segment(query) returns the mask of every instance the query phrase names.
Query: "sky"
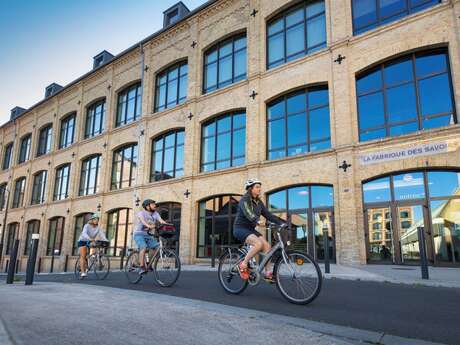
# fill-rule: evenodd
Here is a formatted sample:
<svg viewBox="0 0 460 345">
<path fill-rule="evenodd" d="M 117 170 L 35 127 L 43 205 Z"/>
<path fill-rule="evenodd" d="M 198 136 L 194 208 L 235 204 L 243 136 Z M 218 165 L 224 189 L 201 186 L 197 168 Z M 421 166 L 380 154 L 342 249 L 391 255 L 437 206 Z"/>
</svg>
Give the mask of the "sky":
<svg viewBox="0 0 460 345">
<path fill-rule="evenodd" d="M 93 57 L 105 49 L 115 55 L 162 28 L 163 20 L 163 11 L 180 0 L 21 0 L 0 0 L 0 125 L 8 121 L 10 117 L 10 110 L 16 106 L 28 108 L 44 98 L 45 87 L 54 82 L 64 86 L 92 69 Z M 181 0 L 191 11 L 205 2 L 205 0 Z"/>
</svg>

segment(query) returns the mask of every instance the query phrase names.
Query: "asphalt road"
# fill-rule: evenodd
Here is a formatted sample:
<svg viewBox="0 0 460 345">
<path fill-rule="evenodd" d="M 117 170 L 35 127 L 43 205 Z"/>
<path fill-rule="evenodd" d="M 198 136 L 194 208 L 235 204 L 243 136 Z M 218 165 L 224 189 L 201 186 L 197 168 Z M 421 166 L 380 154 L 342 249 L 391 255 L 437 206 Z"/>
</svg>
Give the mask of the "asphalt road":
<svg viewBox="0 0 460 345">
<path fill-rule="evenodd" d="M 105 281 L 89 279 L 82 281 L 75 280 L 73 275 L 50 275 L 37 277 L 38 281 L 54 281 L 84 284 L 93 284 L 128 289 L 146 291 L 253 309 L 278 314 L 367 330 L 382 332 L 403 337 L 420 339 L 456 345 L 460 344 L 460 328 L 458 324 L 460 316 L 460 289 L 406 285 L 333 279 L 324 281 L 323 288 L 319 297 L 308 306 L 299 306 L 288 303 L 279 293 L 274 285 L 269 285 L 263 282 L 256 287 L 249 287 L 243 294 L 236 296 L 226 294 L 220 285 L 215 272 L 202 272 L 184 271 L 175 286 L 168 288 L 161 288 L 155 285 L 151 274 L 146 276 L 138 285 L 129 284 L 121 272 L 111 273 Z"/>
</svg>

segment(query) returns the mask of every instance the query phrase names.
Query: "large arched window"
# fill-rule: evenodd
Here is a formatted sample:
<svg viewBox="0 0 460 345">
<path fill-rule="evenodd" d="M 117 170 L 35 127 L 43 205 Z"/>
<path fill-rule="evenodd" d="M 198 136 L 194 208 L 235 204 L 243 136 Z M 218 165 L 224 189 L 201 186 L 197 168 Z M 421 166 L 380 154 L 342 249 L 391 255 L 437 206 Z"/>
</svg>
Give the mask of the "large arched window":
<svg viewBox="0 0 460 345">
<path fill-rule="evenodd" d="M 6 204 L 7 200 L 7 183 L 3 183 L 1 184 L 0 185 L 0 211 L 3 210 Z"/>
<path fill-rule="evenodd" d="M 19 229 L 19 223 L 9 223 L 7 227 L 6 242 L 5 255 L 9 255 L 12 253 L 14 245 L 15 240 L 18 235 Z"/>
<path fill-rule="evenodd" d="M 61 124 L 59 140 L 59 149 L 62 149 L 67 147 L 73 144 L 75 139 L 76 125 L 76 113 L 72 113 L 61 120 Z"/>
<path fill-rule="evenodd" d="M 373 262 L 386 262 L 398 264 L 420 262 L 420 236 L 424 236 L 427 255 L 430 262 L 436 265 L 452 264 L 460 265 L 460 171 L 432 170 L 420 170 L 392 174 L 363 183 L 363 197 L 365 213 L 368 261 Z"/>
<path fill-rule="evenodd" d="M 13 197 L 12 208 L 17 208 L 22 207 L 24 203 L 24 199 L 26 184 L 26 177 L 22 177 L 20 178 L 19 178 L 15 181 Z"/>
<path fill-rule="evenodd" d="M 130 86 L 119 92 L 118 97 L 116 120 L 115 127 L 119 127 L 135 121 L 141 116 L 142 94 L 141 84 L 140 82 Z"/>
<path fill-rule="evenodd" d="M 184 152 L 184 139 L 185 133 L 183 129 L 168 132 L 156 138 L 152 142 L 152 150 L 151 167 L 150 180 L 151 182 L 183 176 Z"/>
<path fill-rule="evenodd" d="M 396 20 L 435 5 L 441 2 L 441 0 L 390 0 L 352 0 L 353 22 L 353 30 L 355 35 L 372 29 Z"/>
<path fill-rule="evenodd" d="M 138 144 L 130 144 L 117 149 L 114 151 L 113 156 L 112 168 L 111 189 L 112 190 L 120 189 L 130 187 L 134 182 L 136 177 L 138 157 Z"/>
<path fill-rule="evenodd" d="M 226 246 L 238 246 L 241 244 L 237 239 L 233 237 L 233 225 L 237 210 L 238 203 L 241 197 L 236 195 L 224 195 L 211 198 L 200 202 L 199 207 L 197 250 L 197 257 L 212 257 L 212 243 L 214 238 L 216 248 L 215 253 L 216 257 L 220 256 L 222 249 Z"/>
<path fill-rule="evenodd" d="M 123 209 L 119 209 L 112 211 L 108 213 L 107 234 L 107 238 L 110 243 L 107 254 L 113 256 L 125 256 L 127 252 L 128 239 L 129 241 L 132 236 L 132 225 L 133 221 L 132 216 L 132 210 L 127 208 Z"/>
<path fill-rule="evenodd" d="M 333 187 L 321 185 L 304 185 L 285 188 L 268 194 L 268 203 L 269 210 L 273 213 L 289 222 L 291 225 L 292 232 L 290 237 L 294 248 L 308 251 L 311 255 L 320 260 L 324 260 L 324 232 L 327 228 L 329 239 L 329 255 L 331 260 L 335 260 L 335 245 Z"/>
<path fill-rule="evenodd" d="M 12 158 L 13 144 L 12 142 L 5 145 L 3 154 L 2 169 L 2 170 L 6 170 L 10 168 L 11 166 Z"/>
<path fill-rule="evenodd" d="M 49 220 L 49 229 L 47 245 L 46 255 L 51 256 L 57 256 L 61 255 L 62 246 L 64 233 L 65 217 L 56 217 Z"/>
<path fill-rule="evenodd" d="M 203 93 L 207 93 L 240 81 L 246 79 L 247 62 L 246 55 L 246 34 L 244 33 L 220 42 L 208 49 L 204 55 L 204 74 Z"/>
<path fill-rule="evenodd" d="M 104 130 L 106 101 L 104 97 L 104 99 L 98 101 L 94 103 L 87 107 L 87 111 L 85 124 L 85 128 L 84 139 L 89 138 L 101 134 Z"/>
<path fill-rule="evenodd" d="M 30 253 L 31 246 L 32 242 L 32 234 L 38 234 L 40 230 L 40 221 L 38 220 L 31 220 L 27 222 L 26 236 L 24 244 L 24 255 L 29 255 Z"/>
<path fill-rule="evenodd" d="M 52 148 L 52 124 L 49 124 L 40 129 L 39 134 L 39 140 L 37 148 L 37 157 L 50 153 Z"/>
<path fill-rule="evenodd" d="M 446 126 L 457 122 L 454 106 L 452 87 L 448 57 L 446 49 L 411 54 L 401 58 L 384 63 L 356 77 L 357 101 L 358 105 L 360 141 L 364 141 L 406 134 L 420 130 Z"/>
<path fill-rule="evenodd" d="M 323 150 L 331 147 L 330 132 L 330 121 L 328 91 L 326 86 L 309 88 L 283 96 L 269 103 L 267 108 L 268 160 L 301 154 L 314 151 Z"/>
<path fill-rule="evenodd" d="M 187 61 L 184 61 L 169 67 L 158 74 L 156 80 L 155 107 L 155 112 L 161 111 L 167 108 L 171 108 L 186 101 L 187 95 L 188 68 Z"/>
<path fill-rule="evenodd" d="M 87 158 L 82 161 L 81 170 L 79 192 L 80 196 L 86 195 L 90 195 L 98 193 L 99 189 L 99 174 L 101 162 L 101 156 L 100 154 L 94 155 Z"/>
<path fill-rule="evenodd" d="M 45 202 L 46 198 L 46 193 L 47 175 L 47 171 L 38 171 L 33 177 L 32 195 L 31 200 L 31 205 L 40 204 Z"/>
<path fill-rule="evenodd" d="M 272 19 L 267 24 L 267 65 L 268 69 L 275 67 L 313 52 L 326 47 L 326 25 L 324 0 L 317 1 L 304 1 L 300 4 L 284 12 Z"/>
<path fill-rule="evenodd" d="M 32 135 L 30 134 L 26 134 L 28 135 L 23 136 L 20 141 L 20 148 L 18 158 L 18 164 L 20 164 L 30 159 L 31 141 Z"/>
<path fill-rule="evenodd" d="M 92 215 L 92 213 L 90 212 L 85 212 L 87 213 L 82 213 L 76 216 L 75 217 L 74 233 L 73 238 L 73 242 L 72 255 L 79 255 L 78 252 L 78 239 L 80 236 L 84 226 L 88 221 Z"/>
<path fill-rule="evenodd" d="M 61 166 L 56 169 L 55 175 L 55 179 L 53 197 L 53 201 L 59 200 L 63 200 L 68 198 L 69 194 L 70 174 L 71 164 L 69 163 Z"/>
<path fill-rule="evenodd" d="M 246 120 L 246 115 L 245 110 L 233 113 L 227 114 L 211 119 L 202 125 L 201 159 L 201 171 L 211 171 L 245 164 Z"/>
</svg>

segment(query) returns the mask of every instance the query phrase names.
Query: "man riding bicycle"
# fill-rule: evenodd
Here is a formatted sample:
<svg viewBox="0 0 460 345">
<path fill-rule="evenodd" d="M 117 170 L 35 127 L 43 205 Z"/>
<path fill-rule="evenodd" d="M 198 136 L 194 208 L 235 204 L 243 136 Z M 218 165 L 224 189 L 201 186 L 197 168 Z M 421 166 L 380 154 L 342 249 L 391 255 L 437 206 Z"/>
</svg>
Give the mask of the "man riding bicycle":
<svg viewBox="0 0 460 345">
<path fill-rule="evenodd" d="M 97 213 L 93 213 L 86 224 L 84 226 L 78 240 L 78 245 L 80 257 L 80 270 L 81 274 L 80 277 L 83 278 L 87 276 L 87 264 L 86 260 L 87 252 L 88 248 L 90 248 L 90 244 L 95 242 L 96 238 L 99 237 L 103 241 L 108 241 L 104 233 L 98 224 L 99 222 L 99 216 Z"/>
<path fill-rule="evenodd" d="M 152 250 L 157 248 L 159 244 L 153 235 L 148 234 L 150 230 L 154 230 L 157 222 L 161 224 L 166 224 L 166 222 L 162 219 L 160 215 L 156 210 L 157 205 L 155 201 L 151 199 L 145 199 L 142 204 L 143 209 L 137 213 L 136 222 L 133 234 L 134 236 L 134 240 L 140 252 L 140 267 L 139 274 L 144 274 L 147 272 L 145 264 L 145 256 L 147 249 Z"/>
<path fill-rule="evenodd" d="M 260 252 L 267 253 L 270 251 L 271 247 L 265 238 L 256 230 L 256 226 L 262 225 L 260 218 L 261 215 L 268 220 L 279 225 L 284 225 L 284 221 L 280 218 L 270 213 L 260 199 L 261 191 L 261 181 L 254 179 L 250 179 L 245 183 L 246 193 L 240 200 L 238 205 L 236 218 L 234 224 L 233 235 L 243 243 L 249 244 L 251 247 L 244 259 L 239 265 L 240 277 L 245 280 L 249 279 L 248 262 Z M 266 264 L 264 275 L 265 280 L 273 281 L 273 275 L 270 264 Z"/>
</svg>

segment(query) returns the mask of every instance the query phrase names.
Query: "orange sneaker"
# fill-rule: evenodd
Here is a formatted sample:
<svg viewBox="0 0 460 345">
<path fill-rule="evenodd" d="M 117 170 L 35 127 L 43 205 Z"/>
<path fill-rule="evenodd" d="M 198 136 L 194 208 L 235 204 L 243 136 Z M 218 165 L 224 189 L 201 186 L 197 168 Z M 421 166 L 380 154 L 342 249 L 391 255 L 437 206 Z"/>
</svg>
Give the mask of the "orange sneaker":
<svg viewBox="0 0 460 345">
<path fill-rule="evenodd" d="M 248 280 L 249 278 L 249 273 L 247 267 L 242 267 L 243 262 L 242 262 L 238 265 L 240 277 L 244 280 Z"/>
</svg>

